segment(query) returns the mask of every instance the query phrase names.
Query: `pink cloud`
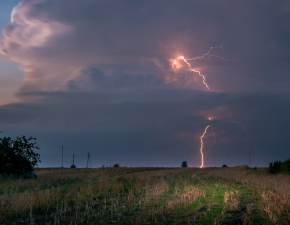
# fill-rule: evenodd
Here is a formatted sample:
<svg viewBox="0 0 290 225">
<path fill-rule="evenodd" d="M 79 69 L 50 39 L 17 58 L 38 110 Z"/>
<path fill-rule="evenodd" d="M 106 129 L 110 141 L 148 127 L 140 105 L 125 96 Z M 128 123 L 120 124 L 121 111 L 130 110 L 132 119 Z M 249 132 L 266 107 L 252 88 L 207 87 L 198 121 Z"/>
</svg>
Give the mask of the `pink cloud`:
<svg viewBox="0 0 290 225">
<path fill-rule="evenodd" d="M 34 7 L 45 1 L 42 0 L 31 0 L 29 1 L 21 1 L 18 5 L 14 7 L 11 13 L 11 19 L 10 23 L 3 32 L 2 38 L 0 40 L 0 53 L 19 65 L 26 74 L 25 78 L 26 82 L 32 81 L 36 77 L 40 77 L 45 73 L 48 66 L 45 57 L 41 57 L 36 53 L 41 50 L 49 47 L 53 40 L 63 35 L 72 31 L 72 27 L 60 22 L 46 19 L 44 15 L 34 16 L 33 13 Z"/>
</svg>

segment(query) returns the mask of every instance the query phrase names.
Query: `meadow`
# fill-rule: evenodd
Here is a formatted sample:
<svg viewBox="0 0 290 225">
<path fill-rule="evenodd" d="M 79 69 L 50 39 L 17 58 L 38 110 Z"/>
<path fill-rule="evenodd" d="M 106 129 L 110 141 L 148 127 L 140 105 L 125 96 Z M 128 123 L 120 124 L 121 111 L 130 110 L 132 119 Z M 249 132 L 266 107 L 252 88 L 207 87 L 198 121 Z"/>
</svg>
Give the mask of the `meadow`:
<svg viewBox="0 0 290 225">
<path fill-rule="evenodd" d="M 142 224 L 147 225 L 194 224 L 201 225 L 222 224 L 269 225 L 273 224 L 286 225 L 290 224 L 290 176 L 286 174 L 272 175 L 261 169 L 256 170 L 243 167 L 234 168 L 209 168 L 205 169 L 177 168 L 111 168 L 89 169 L 36 169 L 37 179 L 18 179 L 10 177 L 0 177 L 0 225 L 18 224 L 77 225 L 89 224 L 104 225 L 134 225 Z"/>
</svg>

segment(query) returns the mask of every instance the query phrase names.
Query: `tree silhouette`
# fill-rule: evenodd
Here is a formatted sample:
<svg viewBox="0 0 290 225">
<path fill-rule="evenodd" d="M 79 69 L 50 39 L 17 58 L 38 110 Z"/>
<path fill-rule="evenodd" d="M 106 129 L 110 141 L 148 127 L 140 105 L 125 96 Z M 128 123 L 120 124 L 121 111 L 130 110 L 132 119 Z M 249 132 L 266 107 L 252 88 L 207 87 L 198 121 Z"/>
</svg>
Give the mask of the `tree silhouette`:
<svg viewBox="0 0 290 225">
<path fill-rule="evenodd" d="M 183 161 L 181 165 L 182 168 L 187 168 L 188 166 L 187 161 Z"/>
<path fill-rule="evenodd" d="M 34 167 L 40 162 L 40 156 L 37 152 L 39 149 L 36 143 L 36 138 L 31 137 L 27 138 L 24 136 L 20 137 L 16 137 L 14 140 L 10 137 L 6 137 L 0 138 L 0 174 L 5 174 L 9 175 L 13 174 L 18 175 L 24 175 L 32 172 Z"/>
</svg>

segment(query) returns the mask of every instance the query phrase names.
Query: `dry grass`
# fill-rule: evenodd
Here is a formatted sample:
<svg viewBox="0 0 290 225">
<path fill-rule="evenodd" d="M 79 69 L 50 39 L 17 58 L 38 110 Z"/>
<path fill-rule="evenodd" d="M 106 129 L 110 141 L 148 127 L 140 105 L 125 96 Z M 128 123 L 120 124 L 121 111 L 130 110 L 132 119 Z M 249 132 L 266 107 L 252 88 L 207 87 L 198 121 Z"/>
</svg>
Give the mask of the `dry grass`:
<svg viewBox="0 0 290 225">
<path fill-rule="evenodd" d="M 243 184 L 249 186 L 254 187 L 260 190 L 273 190 L 279 193 L 286 193 L 290 194 L 290 176 L 286 174 L 279 174 L 275 175 L 267 173 L 267 171 L 262 169 L 258 171 L 242 167 L 238 167 L 234 168 L 222 168 L 208 169 L 208 173 L 214 176 L 220 177 L 226 179 L 230 181 L 235 181 Z"/>
<path fill-rule="evenodd" d="M 261 170 L 257 171 L 246 168 L 240 167 L 235 168 L 209 169 L 208 173 L 214 176 L 222 178 L 228 181 L 234 181 L 253 188 L 255 189 L 257 194 L 261 201 L 262 207 L 264 211 L 272 222 L 274 224 L 285 224 L 290 223 L 290 176 L 286 174 L 280 174 L 276 175 L 270 174 L 265 170 Z"/>
<path fill-rule="evenodd" d="M 117 169 L 67 169 L 63 170 L 57 169 L 43 169 L 37 170 L 38 179 L 34 180 L 12 179 L 0 179 L 0 224 L 6 225 L 15 224 L 69 224 L 73 225 L 92 224 L 108 225 L 113 224 L 123 225 L 142 224 L 204 224 L 209 225 L 219 221 L 223 224 L 226 217 L 222 217 L 225 212 L 247 210 L 246 215 L 251 215 L 242 221 L 248 221 L 244 224 L 254 224 L 255 218 L 254 212 L 261 206 L 274 225 L 288 219 L 286 215 L 289 211 L 289 193 L 287 187 L 279 188 L 269 185 L 275 178 L 262 173 L 239 169 L 216 170 L 212 169 L 203 170 L 181 169 L 139 169 L 119 168 Z M 260 194 L 260 201 L 256 203 L 256 199 L 251 199 L 253 203 L 245 203 L 245 189 L 254 189 L 252 198 Z M 244 186 L 236 185 L 236 181 L 243 182 Z M 284 176 L 279 183 L 286 182 Z M 262 189 L 261 182 L 266 184 Z M 260 179 L 259 182 L 250 179 Z M 265 225 L 271 223 L 259 223 Z"/>
<path fill-rule="evenodd" d="M 176 190 L 172 198 L 167 202 L 166 207 L 170 209 L 175 209 L 175 208 L 184 206 L 194 202 L 199 198 L 205 196 L 205 193 L 198 188 L 194 186 L 185 186 L 185 188 L 178 190 Z"/>
<path fill-rule="evenodd" d="M 240 195 L 238 191 L 226 191 L 224 195 L 224 200 L 225 210 L 228 211 L 239 211 L 240 209 Z"/>
<path fill-rule="evenodd" d="M 145 203 L 149 203 L 160 198 L 161 195 L 169 191 L 169 186 L 167 182 L 163 179 L 161 179 L 158 183 L 156 182 L 152 183 L 151 181 L 149 184 L 146 184 L 144 197 L 144 201 Z"/>
<path fill-rule="evenodd" d="M 272 191 L 262 191 L 261 196 L 263 208 L 266 213 L 270 219 L 274 224 L 278 224 L 281 220 L 290 222 L 290 203 L 289 194 L 285 193 L 279 193 Z"/>
</svg>

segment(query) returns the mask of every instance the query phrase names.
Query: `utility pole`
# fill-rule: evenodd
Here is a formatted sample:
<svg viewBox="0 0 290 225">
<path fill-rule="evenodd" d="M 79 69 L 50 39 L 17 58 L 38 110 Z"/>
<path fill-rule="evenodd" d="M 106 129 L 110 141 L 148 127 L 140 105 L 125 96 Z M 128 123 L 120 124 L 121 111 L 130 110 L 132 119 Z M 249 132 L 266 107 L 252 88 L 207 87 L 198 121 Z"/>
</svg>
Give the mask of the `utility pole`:
<svg viewBox="0 0 290 225">
<path fill-rule="evenodd" d="M 86 168 L 89 168 L 90 154 L 88 151 L 87 158 Z"/>
<path fill-rule="evenodd" d="M 71 167 L 72 169 L 76 168 L 75 161 L 75 154 L 73 152 L 73 161 Z"/>
<path fill-rule="evenodd" d="M 61 147 L 61 168 L 64 168 L 63 161 L 63 157 L 64 149 L 63 144 Z"/>
</svg>

